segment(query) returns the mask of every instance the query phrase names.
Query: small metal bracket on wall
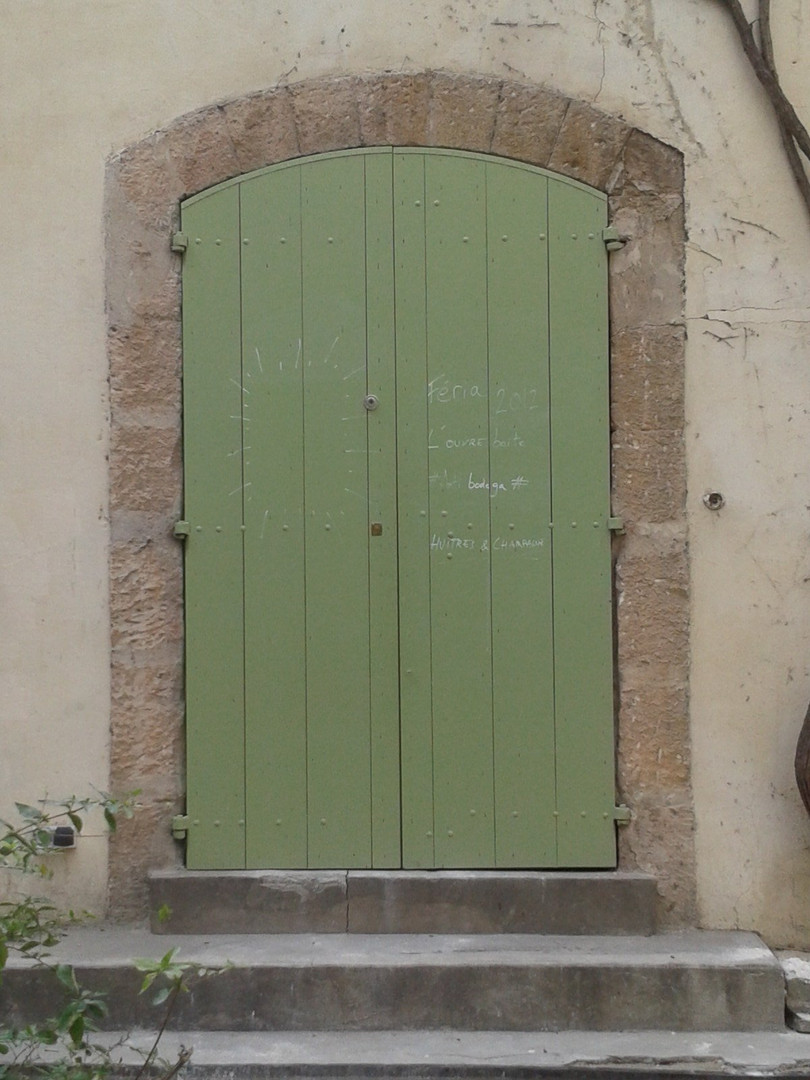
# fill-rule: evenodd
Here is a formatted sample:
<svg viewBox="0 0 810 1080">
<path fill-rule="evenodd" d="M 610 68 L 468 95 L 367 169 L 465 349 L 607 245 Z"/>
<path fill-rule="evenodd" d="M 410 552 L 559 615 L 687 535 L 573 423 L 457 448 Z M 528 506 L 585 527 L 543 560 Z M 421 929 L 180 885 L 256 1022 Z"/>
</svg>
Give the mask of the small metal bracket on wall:
<svg viewBox="0 0 810 1080">
<path fill-rule="evenodd" d="M 630 824 L 632 817 L 632 813 L 629 807 L 622 804 L 614 807 L 613 815 L 615 823 L 619 826 L 625 826 Z"/>
<path fill-rule="evenodd" d="M 610 226 L 603 229 L 602 235 L 606 248 L 609 252 L 619 250 L 624 247 L 627 241 L 626 238 L 621 237 L 617 230 L 614 226 Z"/>
<path fill-rule="evenodd" d="M 190 820 L 187 815 L 177 815 L 172 820 L 172 835 L 175 840 L 185 840 L 187 836 Z"/>
</svg>

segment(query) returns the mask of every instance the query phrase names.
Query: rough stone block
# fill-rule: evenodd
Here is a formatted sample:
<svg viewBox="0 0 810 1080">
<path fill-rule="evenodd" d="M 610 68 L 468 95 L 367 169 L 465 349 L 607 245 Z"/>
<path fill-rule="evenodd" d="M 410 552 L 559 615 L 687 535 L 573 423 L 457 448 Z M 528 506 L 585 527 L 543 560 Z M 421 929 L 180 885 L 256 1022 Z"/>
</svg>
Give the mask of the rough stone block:
<svg viewBox="0 0 810 1080">
<path fill-rule="evenodd" d="M 581 102 L 572 101 L 566 113 L 548 163 L 550 169 L 572 177 L 601 190 L 606 190 L 612 176 L 618 167 L 621 154 L 631 130 L 627 125 Z"/>
<path fill-rule="evenodd" d="M 611 343 L 611 420 L 614 428 L 625 429 L 627 433 L 641 430 L 682 431 L 684 422 L 684 364 L 685 330 L 680 326 L 634 328 L 614 334 Z"/>
<path fill-rule="evenodd" d="M 640 430 L 625 429 L 614 432 L 612 437 L 613 503 L 615 512 L 623 516 L 628 527 L 637 522 L 657 523 L 683 518 L 686 492 L 685 482 L 683 433 L 679 430 L 665 431 Z"/>
<path fill-rule="evenodd" d="M 633 664 L 629 662 L 621 665 L 619 677 L 620 685 L 620 716 L 618 750 L 619 772 L 623 788 L 636 790 L 647 787 L 669 790 L 688 787 L 690 762 L 686 671 L 673 670 L 669 663 Z"/>
<path fill-rule="evenodd" d="M 183 734 L 184 710 L 182 668 L 182 650 L 178 647 L 171 658 L 163 649 L 164 663 L 143 663 L 133 658 L 129 663 L 119 662 L 113 668 L 111 698 L 117 721 L 112 731 L 111 752 L 115 764 L 111 780 L 115 790 L 136 788 L 153 797 L 175 793 L 182 782 L 181 766 L 184 751 Z"/>
<path fill-rule="evenodd" d="M 627 244 L 611 256 L 610 295 L 612 325 L 616 330 L 649 325 L 678 324 L 683 323 L 684 291 L 683 262 L 684 227 L 683 204 L 678 196 L 657 197 L 645 196 L 629 201 L 611 199 L 611 220 L 621 236 L 629 237 Z"/>
<path fill-rule="evenodd" d="M 617 193 L 629 186 L 639 192 L 650 193 L 660 196 L 670 194 L 682 196 L 684 184 L 684 167 L 683 156 L 680 151 L 657 140 L 640 130 L 633 130 L 625 144 L 622 156 L 622 168 L 613 191 Z"/>
<path fill-rule="evenodd" d="M 114 421 L 122 420 L 133 413 L 147 411 L 159 416 L 174 415 L 179 425 L 181 401 L 181 352 L 180 329 L 176 320 L 150 319 L 139 317 L 128 327 L 112 326 L 108 340 L 111 405 Z"/>
<path fill-rule="evenodd" d="M 634 816 L 629 824 L 618 831 L 620 866 L 654 872 L 657 879 L 659 898 L 659 921 L 662 928 L 675 928 L 694 925 L 697 917 L 694 841 L 695 822 L 690 790 L 682 788 L 672 792 L 648 790 L 626 791 L 620 787 L 620 796 L 632 806 Z"/>
<path fill-rule="evenodd" d="M 182 556 L 177 543 L 168 539 L 162 543 L 158 541 L 140 541 L 120 542 L 112 545 L 110 559 L 112 639 L 113 649 L 121 646 L 144 653 L 182 639 Z"/>
<path fill-rule="evenodd" d="M 430 110 L 428 128 L 428 141 L 430 145 L 471 150 L 490 151 L 501 84 L 496 80 L 471 79 L 465 76 L 442 74 L 434 75 L 431 82 Z"/>
<path fill-rule="evenodd" d="M 428 117 L 430 98 L 430 77 L 424 74 L 416 75 L 387 76 L 380 78 L 364 80 L 364 92 L 360 95 L 359 116 L 362 144 L 366 146 L 384 145 L 407 146 L 421 146 L 427 144 Z"/>
<path fill-rule="evenodd" d="M 114 481 L 111 486 L 111 509 L 158 510 L 160 499 L 173 500 L 177 491 L 181 489 L 181 475 L 180 432 L 176 427 L 167 428 L 141 425 L 118 425 L 113 428 L 110 449 L 110 468 Z"/>
<path fill-rule="evenodd" d="M 160 131 L 136 144 L 111 160 L 108 169 L 108 186 L 107 201 L 109 206 L 112 186 L 118 188 L 125 201 L 134 209 L 139 223 L 154 231 L 168 231 L 177 199 L 179 180 L 175 166 L 177 159 L 173 150 L 172 137 L 165 131 Z"/>
<path fill-rule="evenodd" d="M 663 545 L 650 540 L 625 545 L 616 565 L 617 617 L 619 655 L 624 661 L 668 663 L 674 657 L 684 657 L 688 641 L 688 571 L 685 545 Z"/>
<path fill-rule="evenodd" d="M 224 105 L 223 110 L 227 128 L 235 153 L 240 173 L 245 173 L 298 156 L 300 150 L 291 96 L 285 87 L 265 94 L 261 94 Z"/>
<path fill-rule="evenodd" d="M 171 829 L 172 818 L 182 810 L 182 794 L 179 788 L 174 797 L 153 799 L 144 794 L 138 797 L 137 808 L 131 819 L 120 818 L 116 831 L 110 838 L 110 868 L 109 891 L 115 902 L 110 913 L 115 920 L 136 922 L 145 920 L 149 904 L 147 874 L 155 866 L 180 866 L 182 859 L 182 847 L 172 838 Z"/>
<path fill-rule="evenodd" d="M 360 134 L 359 97 L 360 78 L 335 78 L 327 83 L 323 81 L 293 85 L 290 89 L 297 131 L 298 142 L 302 155 L 360 146 L 361 142 Z"/>
<path fill-rule="evenodd" d="M 223 107 L 213 107 L 183 118 L 166 131 L 169 152 L 175 163 L 175 170 L 180 187 L 179 198 L 191 195 L 240 173 L 240 165 Z"/>
<path fill-rule="evenodd" d="M 540 166 L 547 166 L 569 104 L 569 99 L 546 89 L 510 84 L 505 84 L 497 109 L 495 127 L 491 148 L 494 153 Z"/>
</svg>

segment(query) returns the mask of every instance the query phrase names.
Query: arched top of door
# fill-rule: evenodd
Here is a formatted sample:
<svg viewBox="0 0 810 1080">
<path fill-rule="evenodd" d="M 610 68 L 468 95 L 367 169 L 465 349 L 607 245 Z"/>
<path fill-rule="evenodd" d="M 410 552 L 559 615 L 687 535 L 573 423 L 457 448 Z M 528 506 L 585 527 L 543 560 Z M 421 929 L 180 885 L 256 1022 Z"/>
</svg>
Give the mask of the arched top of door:
<svg viewBox="0 0 810 1080">
<path fill-rule="evenodd" d="M 568 185 L 587 192 L 603 202 L 607 199 L 607 195 L 593 186 L 544 168 L 499 155 L 440 147 L 413 147 L 380 146 L 376 147 L 362 147 L 303 156 L 286 160 L 236 176 L 205 189 L 183 200 L 182 205 L 186 207 L 202 200 L 223 189 L 236 185 L 240 185 L 270 174 L 339 157 L 390 155 L 397 154 L 475 160 L 512 169 L 516 169 L 544 177 L 551 181 Z"/>
</svg>

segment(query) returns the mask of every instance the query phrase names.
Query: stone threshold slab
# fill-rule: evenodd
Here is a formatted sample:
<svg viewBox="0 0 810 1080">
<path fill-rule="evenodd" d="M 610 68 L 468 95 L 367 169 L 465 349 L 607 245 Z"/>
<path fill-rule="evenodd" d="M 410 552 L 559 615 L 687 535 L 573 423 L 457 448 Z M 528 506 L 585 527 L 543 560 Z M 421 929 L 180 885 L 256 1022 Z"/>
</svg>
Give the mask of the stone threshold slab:
<svg viewBox="0 0 810 1080">
<path fill-rule="evenodd" d="M 655 878 L 634 872 L 448 871 L 154 871 L 149 877 L 151 924 L 154 933 L 473 933 L 650 934 L 655 931 L 657 894 Z"/>
</svg>

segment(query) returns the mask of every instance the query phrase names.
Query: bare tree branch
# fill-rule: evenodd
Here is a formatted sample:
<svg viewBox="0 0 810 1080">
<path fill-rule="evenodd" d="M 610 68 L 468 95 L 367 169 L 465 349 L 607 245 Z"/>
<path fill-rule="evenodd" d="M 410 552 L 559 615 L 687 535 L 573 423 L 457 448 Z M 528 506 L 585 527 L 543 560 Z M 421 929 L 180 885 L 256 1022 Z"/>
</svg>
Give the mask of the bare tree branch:
<svg viewBox="0 0 810 1080">
<path fill-rule="evenodd" d="M 782 140 L 790 166 L 792 172 L 806 204 L 810 211 L 810 182 L 795 141 L 793 136 L 784 124 L 781 115 L 777 113 Z M 761 50 L 763 58 L 774 78 L 778 81 L 778 75 L 776 67 L 770 23 L 770 0 L 760 0 L 760 8 L 759 13 Z"/>
<path fill-rule="evenodd" d="M 776 69 L 770 25 L 770 0 L 759 0 L 759 13 L 761 46 L 757 44 L 753 31 L 739 0 L 721 0 L 731 15 L 745 52 L 756 75 L 768 94 L 776 113 L 782 139 L 790 167 L 807 207 L 810 212 L 810 183 L 800 152 L 810 161 L 810 133 L 797 114 L 793 106 L 782 90 Z"/>
</svg>

